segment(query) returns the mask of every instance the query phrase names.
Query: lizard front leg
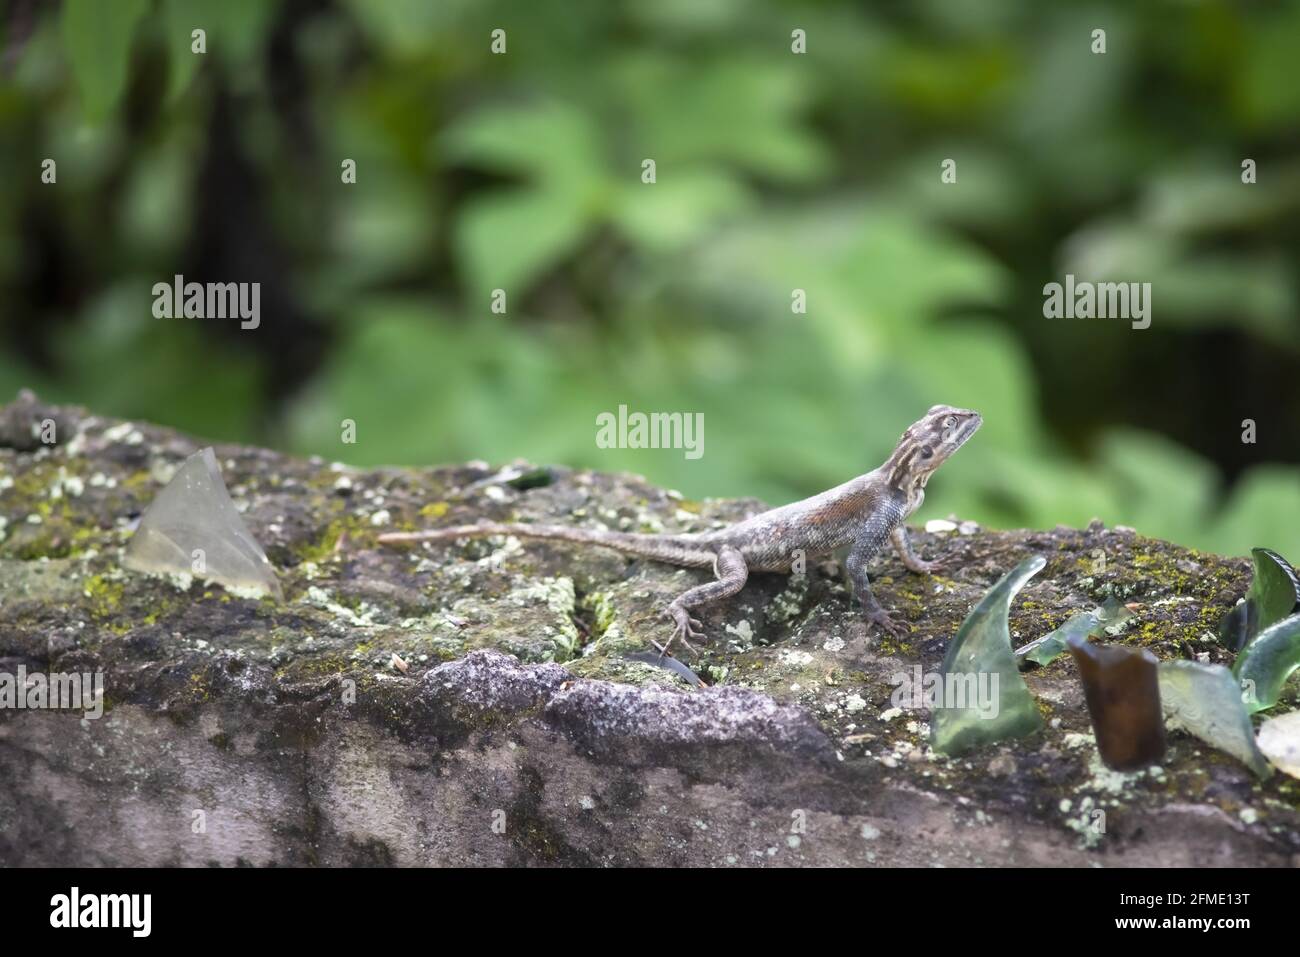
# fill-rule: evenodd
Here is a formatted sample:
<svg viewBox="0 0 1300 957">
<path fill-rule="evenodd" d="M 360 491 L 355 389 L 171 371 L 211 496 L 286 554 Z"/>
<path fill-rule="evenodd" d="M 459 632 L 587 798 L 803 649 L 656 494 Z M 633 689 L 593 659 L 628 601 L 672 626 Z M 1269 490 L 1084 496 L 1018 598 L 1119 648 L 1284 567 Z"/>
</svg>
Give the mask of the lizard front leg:
<svg viewBox="0 0 1300 957">
<path fill-rule="evenodd" d="M 845 560 L 845 566 L 855 594 L 863 607 L 868 625 L 876 625 L 884 632 L 896 636 L 906 633 L 907 627 L 895 622 L 880 604 L 871 591 L 867 571 L 868 563 L 878 552 L 889 532 L 889 525 L 885 519 L 877 518 L 863 525 Z"/>
<path fill-rule="evenodd" d="M 921 574 L 931 574 L 942 569 L 944 564 L 940 561 L 925 561 L 913 550 L 905 525 L 901 524 L 890 533 L 890 540 L 906 568 L 911 571 Z"/>
<path fill-rule="evenodd" d="M 662 651 L 666 654 L 673 640 L 678 640 L 689 649 L 693 651 L 686 638 L 703 638 L 702 623 L 690 615 L 691 608 L 734 595 L 742 589 L 747 581 L 748 569 L 745 558 L 739 550 L 731 546 L 722 546 L 715 559 L 714 570 L 717 580 L 691 589 L 680 595 L 665 608 L 665 615 L 675 622 L 674 634 Z"/>
</svg>

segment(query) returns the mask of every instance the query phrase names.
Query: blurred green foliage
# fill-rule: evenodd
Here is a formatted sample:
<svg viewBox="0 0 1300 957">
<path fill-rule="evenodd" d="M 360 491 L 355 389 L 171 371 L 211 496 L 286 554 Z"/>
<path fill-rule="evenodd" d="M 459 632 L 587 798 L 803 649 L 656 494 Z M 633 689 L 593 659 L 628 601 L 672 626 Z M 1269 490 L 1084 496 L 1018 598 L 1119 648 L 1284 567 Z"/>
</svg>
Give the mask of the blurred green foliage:
<svg viewBox="0 0 1300 957">
<path fill-rule="evenodd" d="M 0 395 L 29 385 L 47 397 L 231 440 L 269 443 L 362 465 L 518 458 L 638 472 L 692 496 L 803 497 L 879 463 L 901 430 L 935 402 L 983 411 L 986 428 L 936 479 L 920 519 L 954 513 L 996 526 L 1083 524 L 1093 516 L 1192 545 L 1238 554 L 1260 544 L 1300 557 L 1300 397 L 1296 308 L 1300 197 L 1299 4 L 924 2 L 900 4 L 580 0 L 563 4 L 408 0 L 63 0 L 62 5 L 10 2 L 3 15 L 4 73 L 0 81 L 0 286 Z M 150 287 L 178 272 L 195 281 L 263 281 L 262 327 L 152 317 Z M 1042 286 L 1065 275 L 1153 283 L 1153 325 L 1042 318 Z M 705 413 L 705 454 L 596 448 L 595 416 L 618 408 Z M 1241 159 L 1258 162 L 1259 184 L 1241 184 Z M 57 159 L 57 185 L 39 181 L 44 158 Z M 1244 418 L 1257 421 L 1259 444 L 1240 442 Z M 506 29 L 507 54 L 489 52 L 494 28 Z M 807 31 L 808 53 L 790 52 L 793 28 Z M 342 420 L 357 422 L 357 444 L 340 444 Z M 957 160 L 957 183 L 940 183 L 943 159 Z M 505 316 L 488 308 L 496 288 L 508 293 Z M 807 314 L 791 312 L 792 290 L 806 290 Z M 206 30 L 207 53 L 190 52 L 194 28 Z M 341 182 L 343 159 L 357 161 L 357 183 Z M 1105 55 L 1090 50 L 1096 27 L 1108 31 Z M 656 160 L 657 183 L 641 182 L 643 159 Z"/>
</svg>

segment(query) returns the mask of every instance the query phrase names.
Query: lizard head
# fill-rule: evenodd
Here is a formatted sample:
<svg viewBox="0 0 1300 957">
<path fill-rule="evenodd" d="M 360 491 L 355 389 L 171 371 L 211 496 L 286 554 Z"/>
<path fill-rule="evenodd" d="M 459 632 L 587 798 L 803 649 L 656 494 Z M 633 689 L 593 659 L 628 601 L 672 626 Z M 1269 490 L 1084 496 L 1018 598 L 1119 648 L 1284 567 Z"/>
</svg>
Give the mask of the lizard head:
<svg viewBox="0 0 1300 957">
<path fill-rule="evenodd" d="M 972 436 L 982 423 L 982 417 L 976 411 L 943 405 L 937 405 L 930 408 L 924 416 L 905 431 L 885 466 L 892 485 L 908 493 L 923 489 L 931 474 Z"/>
</svg>

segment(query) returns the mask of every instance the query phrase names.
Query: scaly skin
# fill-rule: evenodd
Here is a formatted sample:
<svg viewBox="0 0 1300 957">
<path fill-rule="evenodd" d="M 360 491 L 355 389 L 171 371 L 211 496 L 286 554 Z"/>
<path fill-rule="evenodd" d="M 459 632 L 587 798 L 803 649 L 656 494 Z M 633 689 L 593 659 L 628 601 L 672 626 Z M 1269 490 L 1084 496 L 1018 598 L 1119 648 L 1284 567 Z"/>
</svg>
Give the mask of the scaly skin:
<svg viewBox="0 0 1300 957">
<path fill-rule="evenodd" d="M 938 569 L 939 563 L 922 561 L 911 548 L 903 522 L 923 503 L 925 486 L 933 472 L 970 438 L 983 422 L 975 411 L 938 405 L 904 432 L 895 450 L 880 467 L 818 495 L 761 513 L 722 530 L 696 534 L 648 535 L 567 526 L 522 524 L 480 524 L 413 533 L 392 533 L 379 536 L 378 541 L 388 544 L 415 541 L 442 541 L 475 536 L 508 535 L 604 547 L 677 566 L 712 569 L 717 580 L 692 588 L 671 601 L 664 613 L 675 623 L 671 641 L 702 637 L 701 623 L 690 615 L 691 609 L 734 595 L 742 589 L 750 571 L 788 572 L 797 558 L 810 563 L 848 545 L 846 569 L 869 623 L 897 636 L 906 629 L 889 617 L 871 592 L 865 567 L 889 539 L 910 571 L 925 574 Z"/>
</svg>

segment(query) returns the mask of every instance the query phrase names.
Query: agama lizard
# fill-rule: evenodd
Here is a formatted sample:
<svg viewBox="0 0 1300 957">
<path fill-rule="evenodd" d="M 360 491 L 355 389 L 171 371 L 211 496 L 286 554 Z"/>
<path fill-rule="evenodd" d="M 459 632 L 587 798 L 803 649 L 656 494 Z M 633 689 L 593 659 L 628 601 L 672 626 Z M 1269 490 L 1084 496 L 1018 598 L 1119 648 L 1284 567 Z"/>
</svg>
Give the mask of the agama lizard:
<svg viewBox="0 0 1300 957">
<path fill-rule="evenodd" d="M 666 606 L 665 613 L 676 625 L 672 637 L 690 648 L 687 638 L 702 638 L 702 623 L 690 615 L 691 609 L 737 594 L 745 585 L 749 571 L 788 572 L 798 557 L 808 562 L 847 546 L 846 571 L 869 622 L 896 636 L 906 629 L 890 617 L 870 591 L 866 567 L 889 538 L 908 570 L 923 574 L 938 570 L 940 563 L 923 561 L 912 549 L 903 523 L 923 502 L 926 484 L 934 471 L 970 438 L 983 422 L 980 415 L 973 411 L 938 404 L 904 432 L 894 451 L 880 467 L 818 495 L 764 512 L 723 529 L 695 534 L 642 534 L 556 525 L 487 523 L 411 533 L 390 533 L 379 536 L 379 542 L 442 541 L 474 536 L 508 535 L 606 547 L 623 553 L 688 568 L 711 568 L 717 580 L 688 589 Z"/>
</svg>

